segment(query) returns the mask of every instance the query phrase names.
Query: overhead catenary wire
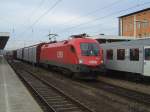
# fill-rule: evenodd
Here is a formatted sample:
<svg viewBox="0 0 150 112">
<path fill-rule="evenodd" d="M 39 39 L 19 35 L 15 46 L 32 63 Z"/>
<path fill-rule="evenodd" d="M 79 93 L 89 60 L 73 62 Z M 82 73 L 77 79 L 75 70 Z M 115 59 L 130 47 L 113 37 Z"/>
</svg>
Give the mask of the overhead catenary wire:
<svg viewBox="0 0 150 112">
<path fill-rule="evenodd" d="M 99 8 L 96 9 L 85 14 L 84 13 L 84 18 L 86 16 L 87 17 L 91 15 L 92 15 L 100 10 L 103 10 L 107 8 L 112 7 L 112 6 L 117 4 L 123 1 L 123 0 L 122 1 L 118 0 L 114 2 L 109 4 L 106 6 Z M 66 22 L 61 25 L 66 25 L 64 24 L 72 21 L 76 21 L 82 18 L 83 17 L 77 17 L 73 18 L 73 19 Z M 32 29 L 33 29 L 33 28 L 32 27 Z"/>
<path fill-rule="evenodd" d="M 39 7 L 40 9 L 43 4 L 44 4 L 45 0 L 41 0 L 36 8 L 32 11 L 30 15 L 32 15 L 28 18 L 32 18 L 32 17 L 39 9 Z"/>
<path fill-rule="evenodd" d="M 137 4 L 131 7 L 118 11 L 111 13 L 102 17 L 99 17 L 92 20 L 87 21 L 83 23 L 70 27 L 64 29 L 59 31 L 59 32 L 56 33 L 64 33 L 62 32 L 70 30 L 76 28 L 77 28 L 81 26 L 86 25 L 90 23 L 92 23 L 103 19 L 110 16 L 123 12 L 129 10 L 133 9 L 137 7 L 139 7 L 145 5 L 150 4 L 150 2 L 145 2 L 141 4 Z"/>
<path fill-rule="evenodd" d="M 32 18 L 34 14 L 38 11 L 45 1 L 46 0 L 41 0 L 38 4 L 36 8 L 35 7 L 33 11 L 31 11 L 31 14 L 30 12 L 29 16 L 25 22 L 19 26 L 25 26 L 26 24 L 26 22 L 27 22 Z"/>
<path fill-rule="evenodd" d="M 107 8 L 109 8 L 113 6 L 118 4 L 119 3 L 123 1 L 124 0 L 120 1 L 122 0 L 118 0 L 114 2 L 109 4 L 106 6 L 99 8 L 98 8 L 83 15 L 85 17 L 83 18 L 90 16 L 99 11 L 101 11 Z M 76 21 L 84 17 L 80 16 L 78 17 L 76 17 L 70 20 L 63 23 L 62 25 L 65 25 L 67 22 L 67 24 L 73 21 Z"/>
<path fill-rule="evenodd" d="M 41 19 L 51 11 L 53 10 L 51 9 L 53 9 L 63 0 L 58 0 L 49 8 L 41 15 L 27 28 L 21 33 L 17 36 L 19 36 L 23 35 L 27 30 L 32 29 L 34 25 L 38 23 Z"/>
</svg>

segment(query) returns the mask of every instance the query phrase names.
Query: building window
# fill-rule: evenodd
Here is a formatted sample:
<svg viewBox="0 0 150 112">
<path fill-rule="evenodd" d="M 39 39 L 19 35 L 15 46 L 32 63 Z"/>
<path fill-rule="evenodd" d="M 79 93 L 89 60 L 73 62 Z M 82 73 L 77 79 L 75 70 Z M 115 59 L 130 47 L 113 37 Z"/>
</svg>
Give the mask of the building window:
<svg viewBox="0 0 150 112">
<path fill-rule="evenodd" d="M 128 30 L 128 25 L 125 25 L 125 32 L 129 31 Z"/>
<path fill-rule="evenodd" d="M 145 28 L 147 28 L 149 23 L 147 22 L 149 21 L 145 20 L 142 22 L 142 27 Z"/>
<path fill-rule="evenodd" d="M 133 29 L 133 24 L 131 22 L 129 25 L 129 30 L 132 31 Z"/>
<path fill-rule="evenodd" d="M 131 49 L 130 50 L 130 60 L 133 61 L 138 61 L 139 59 L 139 48 L 133 48 Z"/>
<path fill-rule="evenodd" d="M 140 29 L 141 27 L 141 23 L 139 22 L 137 22 L 137 28 Z"/>
<path fill-rule="evenodd" d="M 117 60 L 124 60 L 125 58 L 125 49 L 117 49 Z"/>
<path fill-rule="evenodd" d="M 145 60 L 150 60 L 150 48 L 145 48 Z"/>
<path fill-rule="evenodd" d="M 108 53 L 106 55 L 108 60 L 113 60 L 113 50 L 112 49 L 108 49 L 106 53 Z"/>
<path fill-rule="evenodd" d="M 149 33 L 144 33 L 144 36 L 147 37 L 149 36 Z"/>
</svg>

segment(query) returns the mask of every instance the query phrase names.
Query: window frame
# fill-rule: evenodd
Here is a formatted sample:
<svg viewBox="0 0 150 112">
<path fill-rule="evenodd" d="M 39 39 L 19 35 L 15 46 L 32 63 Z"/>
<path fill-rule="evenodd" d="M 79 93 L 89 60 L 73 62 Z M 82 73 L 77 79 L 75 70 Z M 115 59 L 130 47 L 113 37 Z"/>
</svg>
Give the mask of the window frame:
<svg viewBox="0 0 150 112">
<path fill-rule="evenodd" d="M 149 24 L 148 20 L 145 19 L 143 23 L 142 21 L 142 26 L 143 28 L 147 28 L 149 25 Z"/>
<path fill-rule="evenodd" d="M 129 51 L 130 61 L 139 61 L 140 49 L 139 48 L 130 48 Z M 135 58 L 135 56 L 131 55 L 131 51 L 133 50 L 137 50 L 138 49 L 138 57 Z"/>
<path fill-rule="evenodd" d="M 146 61 L 150 61 L 150 56 L 148 56 L 149 58 L 147 60 L 146 56 L 146 52 L 145 54 L 146 50 L 147 49 L 149 49 L 150 51 L 150 48 L 146 48 L 144 50 L 144 60 Z"/>
<path fill-rule="evenodd" d="M 137 22 L 137 29 L 141 29 L 141 22 Z"/>
<path fill-rule="evenodd" d="M 119 49 L 117 49 L 117 60 L 125 60 L 125 51 L 127 51 L 123 48 Z M 119 51 L 121 51 L 122 52 L 123 49 L 123 55 L 123 56 L 120 55 L 119 57 Z M 121 53 L 120 53 L 120 54 L 121 54 Z"/>
</svg>

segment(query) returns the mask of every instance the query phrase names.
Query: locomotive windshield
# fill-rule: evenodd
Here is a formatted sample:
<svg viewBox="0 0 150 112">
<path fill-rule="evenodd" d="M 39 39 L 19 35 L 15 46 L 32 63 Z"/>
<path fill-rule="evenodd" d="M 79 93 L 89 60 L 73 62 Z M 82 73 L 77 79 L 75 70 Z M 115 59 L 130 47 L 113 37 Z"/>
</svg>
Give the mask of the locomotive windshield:
<svg viewBox="0 0 150 112">
<path fill-rule="evenodd" d="M 98 56 L 99 54 L 99 47 L 97 43 L 82 43 L 80 44 L 81 54 L 83 56 Z"/>
</svg>

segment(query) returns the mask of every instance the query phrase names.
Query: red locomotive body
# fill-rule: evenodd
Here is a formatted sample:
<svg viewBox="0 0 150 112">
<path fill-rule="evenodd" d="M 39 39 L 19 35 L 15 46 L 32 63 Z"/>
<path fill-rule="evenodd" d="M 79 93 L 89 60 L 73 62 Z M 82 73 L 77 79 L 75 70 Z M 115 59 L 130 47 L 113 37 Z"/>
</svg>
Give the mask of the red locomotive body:
<svg viewBox="0 0 150 112">
<path fill-rule="evenodd" d="M 96 40 L 88 38 L 74 38 L 72 39 L 60 42 L 55 43 L 51 43 L 45 44 L 41 46 L 40 61 L 40 63 L 54 66 L 63 68 L 76 74 L 84 72 L 88 73 L 94 73 L 93 76 L 96 76 L 95 72 L 100 71 L 103 69 L 102 52 L 101 48 L 99 48 L 99 44 Z M 93 74 L 89 74 L 91 75 Z"/>
</svg>

